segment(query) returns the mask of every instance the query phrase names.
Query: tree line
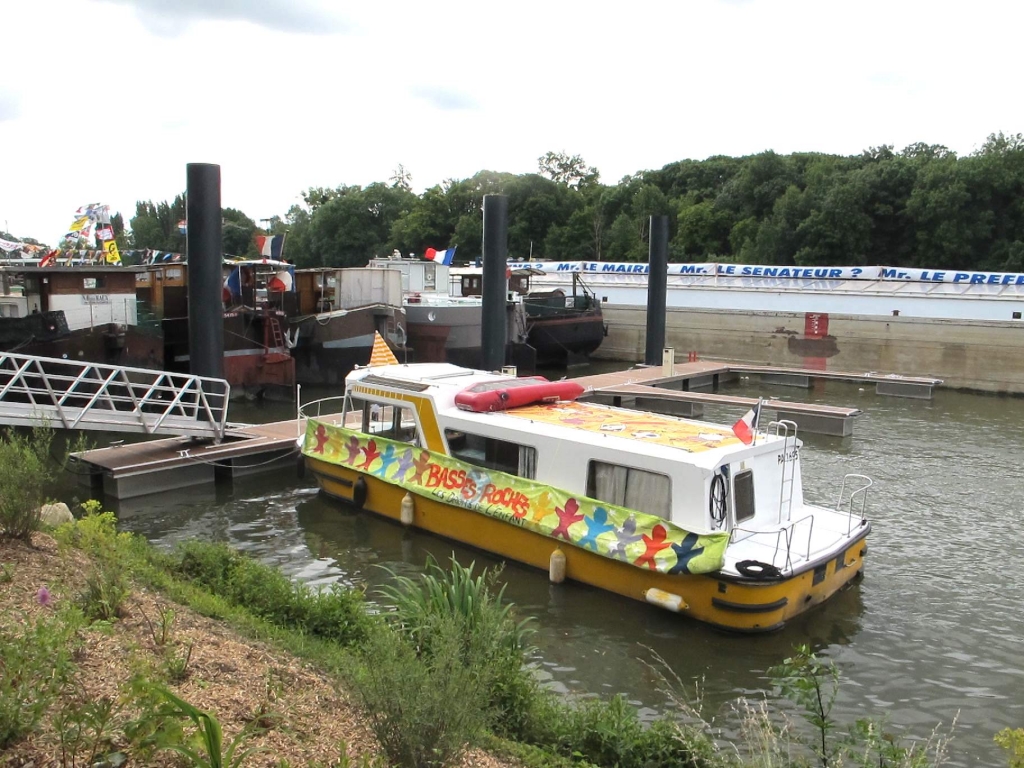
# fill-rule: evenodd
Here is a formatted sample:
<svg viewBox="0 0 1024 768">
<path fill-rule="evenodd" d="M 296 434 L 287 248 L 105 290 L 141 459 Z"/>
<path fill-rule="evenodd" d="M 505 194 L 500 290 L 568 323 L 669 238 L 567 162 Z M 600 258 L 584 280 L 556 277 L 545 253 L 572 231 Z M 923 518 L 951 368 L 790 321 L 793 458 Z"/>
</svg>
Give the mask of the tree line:
<svg viewBox="0 0 1024 768">
<path fill-rule="evenodd" d="M 670 224 L 670 261 L 682 262 L 712 261 L 777 265 L 869 265 L 1024 272 L 1024 135 L 992 134 L 976 152 L 961 156 L 941 145 L 913 144 L 898 152 L 891 146 L 874 147 L 852 157 L 807 152 L 782 155 L 769 151 L 742 157 L 719 156 L 671 163 L 659 170 L 641 171 L 609 186 L 580 156 L 549 152 L 538 160 L 538 173 L 514 174 L 484 170 L 465 180 L 450 179 L 415 195 L 408 172 L 401 165 L 390 179 L 364 186 L 313 187 L 302 193 L 303 202 L 261 228 L 239 210 L 224 209 L 224 249 L 227 254 L 251 255 L 255 233 L 287 233 L 286 257 L 300 266 L 363 266 L 371 258 L 393 253 L 421 255 L 427 247 L 458 247 L 459 260 L 473 259 L 481 253 L 483 196 L 498 193 L 509 197 L 508 252 L 514 259 L 646 261 L 649 216 L 668 215 Z M 131 223 L 133 247 L 182 250 L 185 242 L 175 227 L 184 214 L 183 195 L 171 203 L 140 202 Z"/>
</svg>

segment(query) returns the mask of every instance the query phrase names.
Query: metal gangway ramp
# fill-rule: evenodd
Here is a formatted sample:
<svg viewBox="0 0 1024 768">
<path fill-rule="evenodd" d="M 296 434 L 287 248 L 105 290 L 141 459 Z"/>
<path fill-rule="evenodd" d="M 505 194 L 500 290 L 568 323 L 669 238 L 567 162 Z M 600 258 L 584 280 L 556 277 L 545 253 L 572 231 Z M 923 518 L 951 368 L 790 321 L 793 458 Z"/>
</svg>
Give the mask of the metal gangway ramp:
<svg viewBox="0 0 1024 768">
<path fill-rule="evenodd" d="M 224 438 L 230 387 L 226 380 L 146 369 L 78 362 L 72 360 L 4 353 L 0 353 L 0 425 L 33 426 L 209 438 L 219 441 Z"/>
</svg>

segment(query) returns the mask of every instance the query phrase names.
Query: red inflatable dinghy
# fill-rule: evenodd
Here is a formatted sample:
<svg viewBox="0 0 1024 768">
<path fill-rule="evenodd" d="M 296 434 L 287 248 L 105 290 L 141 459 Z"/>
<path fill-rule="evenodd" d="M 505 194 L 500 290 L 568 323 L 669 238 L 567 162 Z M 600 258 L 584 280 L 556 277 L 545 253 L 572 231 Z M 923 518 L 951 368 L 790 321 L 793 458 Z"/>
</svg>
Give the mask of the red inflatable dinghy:
<svg viewBox="0 0 1024 768">
<path fill-rule="evenodd" d="M 487 412 L 502 411 L 533 404 L 575 400 L 584 392 L 584 388 L 576 382 L 565 380 L 552 382 L 540 377 L 526 377 L 476 384 L 461 391 L 455 397 L 455 403 L 459 409 L 477 412 Z"/>
</svg>

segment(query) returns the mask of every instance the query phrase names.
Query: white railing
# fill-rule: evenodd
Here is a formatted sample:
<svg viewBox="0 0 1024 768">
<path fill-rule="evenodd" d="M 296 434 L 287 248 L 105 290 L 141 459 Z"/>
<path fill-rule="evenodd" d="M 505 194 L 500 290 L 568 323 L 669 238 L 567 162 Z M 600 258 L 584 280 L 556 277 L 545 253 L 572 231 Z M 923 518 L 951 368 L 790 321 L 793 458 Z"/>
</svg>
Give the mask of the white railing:
<svg viewBox="0 0 1024 768">
<path fill-rule="evenodd" d="M 852 531 L 855 514 L 859 505 L 859 512 L 856 516 L 860 522 L 866 519 L 867 491 L 874 484 L 868 476 L 857 474 L 846 474 L 843 480 L 835 508 L 836 512 L 842 512 L 847 483 L 861 482 L 859 486 L 851 490 L 847 503 L 848 525 L 847 535 Z"/>
<path fill-rule="evenodd" d="M 87 363 L 59 359 L 0 352 L 0 424 L 19 426 L 43 426 L 76 429 L 203 437 L 219 440 L 224 437 L 230 388 L 226 380 L 145 369 Z"/>
</svg>

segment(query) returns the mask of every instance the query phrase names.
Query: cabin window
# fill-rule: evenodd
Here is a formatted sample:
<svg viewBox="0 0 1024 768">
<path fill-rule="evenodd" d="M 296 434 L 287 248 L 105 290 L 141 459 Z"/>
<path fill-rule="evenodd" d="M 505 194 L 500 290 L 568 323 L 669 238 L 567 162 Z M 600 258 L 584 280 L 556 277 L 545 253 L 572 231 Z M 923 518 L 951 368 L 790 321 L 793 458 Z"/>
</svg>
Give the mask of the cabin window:
<svg viewBox="0 0 1024 768">
<path fill-rule="evenodd" d="M 668 476 L 659 473 L 597 461 L 591 461 L 588 468 L 587 495 L 591 498 L 656 516 L 668 520 L 671 515 L 671 482 Z"/>
<path fill-rule="evenodd" d="M 424 286 L 424 290 L 434 290 L 436 285 L 436 264 L 423 264 L 424 269 L 423 276 Z"/>
<path fill-rule="evenodd" d="M 353 411 L 362 413 L 362 431 L 367 434 L 420 446 L 415 413 L 412 407 L 377 403 L 354 398 L 352 402 Z"/>
<path fill-rule="evenodd" d="M 105 281 L 103 276 L 98 276 L 96 277 L 89 277 L 83 278 L 83 289 L 103 289 L 105 286 Z"/>
<path fill-rule="evenodd" d="M 733 484 L 733 493 L 735 520 L 739 523 L 752 519 L 755 513 L 753 474 L 752 470 L 746 470 L 736 473 Z"/>
<path fill-rule="evenodd" d="M 532 479 L 536 477 L 536 448 L 494 438 L 447 429 L 445 433 L 451 455 L 456 458 L 474 465 Z"/>
</svg>

